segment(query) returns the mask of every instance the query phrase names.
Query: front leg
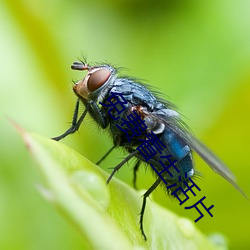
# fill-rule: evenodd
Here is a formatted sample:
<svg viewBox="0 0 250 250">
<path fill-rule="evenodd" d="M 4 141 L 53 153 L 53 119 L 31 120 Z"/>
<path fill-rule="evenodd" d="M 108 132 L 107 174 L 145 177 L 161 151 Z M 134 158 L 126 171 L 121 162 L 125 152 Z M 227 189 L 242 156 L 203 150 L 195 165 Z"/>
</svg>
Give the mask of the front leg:
<svg viewBox="0 0 250 250">
<path fill-rule="evenodd" d="M 108 126 L 108 123 L 106 114 L 101 111 L 101 110 L 96 103 L 92 99 L 91 101 L 90 99 L 89 104 L 91 108 L 89 111 L 92 115 L 93 117 L 100 126 L 104 129 Z"/>
<path fill-rule="evenodd" d="M 86 107 L 86 108 L 82 114 L 78 121 L 77 122 L 78 117 L 79 107 L 79 98 L 76 103 L 71 127 L 64 133 L 62 135 L 52 138 L 54 140 L 58 141 L 75 132 L 78 130 L 88 111 L 89 109 L 89 103 Z"/>
</svg>

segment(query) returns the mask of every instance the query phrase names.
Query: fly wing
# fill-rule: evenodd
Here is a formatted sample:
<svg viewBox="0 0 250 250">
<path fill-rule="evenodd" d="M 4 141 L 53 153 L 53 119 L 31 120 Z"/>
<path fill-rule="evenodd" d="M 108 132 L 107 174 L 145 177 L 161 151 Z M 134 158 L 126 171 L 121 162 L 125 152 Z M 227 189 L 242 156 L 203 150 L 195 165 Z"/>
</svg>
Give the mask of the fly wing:
<svg viewBox="0 0 250 250">
<path fill-rule="evenodd" d="M 165 126 L 169 128 L 174 132 L 183 140 L 210 166 L 210 168 L 227 180 L 230 183 L 240 192 L 248 199 L 247 195 L 243 192 L 243 191 L 236 183 L 236 178 L 226 165 L 209 149 L 201 142 L 191 134 L 182 122 L 177 116 L 172 116 L 168 115 L 164 116 L 161 111 L 161 114 L 153 114 L 154 118 L 159 120 L 157 121 L 161 121 Z"/>
<path fill-rule="evenodd" d="M 175 126 L 174 129 L 171 125 L 170 128 L 175 132 L 193 149 L 210 167 L 213 170 L 224 178 L 230 183 L 240 192 L 248 199 L 247 195 L 245 194 L 241 188 L 237 185 L 235 176 L 233 174 L 225 164 L 209 149 L 201 142 L 187 131 L 180 126 Z"/>
</svg>

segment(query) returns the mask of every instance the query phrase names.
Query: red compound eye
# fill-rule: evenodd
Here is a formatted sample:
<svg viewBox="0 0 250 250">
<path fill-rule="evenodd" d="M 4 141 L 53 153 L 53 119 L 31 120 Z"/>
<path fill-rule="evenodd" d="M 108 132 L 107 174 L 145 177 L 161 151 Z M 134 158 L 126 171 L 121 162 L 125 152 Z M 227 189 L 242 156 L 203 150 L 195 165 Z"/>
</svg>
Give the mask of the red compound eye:
<svg viewBox="0 0 250 250">
<path fill-rule="evenodd" d="M 111 73 L 110 72 L 108 69 L 103 68 L 103 69 L 98 70 L 93 73 L 90 75 L 88 80 L 87 85 L 89 91 L 92 92 L 96 90 L 100 87 L 107 81 L 110 76 Z"/>
</svg>

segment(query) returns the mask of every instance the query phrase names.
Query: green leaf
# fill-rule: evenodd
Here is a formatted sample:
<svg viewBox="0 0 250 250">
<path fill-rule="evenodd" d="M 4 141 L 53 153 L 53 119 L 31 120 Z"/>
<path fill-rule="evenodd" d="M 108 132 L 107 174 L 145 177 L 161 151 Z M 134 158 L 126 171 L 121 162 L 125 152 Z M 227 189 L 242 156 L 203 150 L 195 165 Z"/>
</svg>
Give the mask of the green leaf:
<svg viewBox="0 0 250 250">
<path fill-rule="evenodd" d="M 115 178 L 112 179 L 110 184 L 106 185 L 108 174 L 85 158 L 74 150 L 58 142 L 33 134 L 24 131 L 19 128 L 25 143 L 30 153 L 38 164 L 37 165 L 43 174 L 46 187 L 40 185 L 39 190 L 47 200 L 53 204 L 81 233 L 85 243 L 83 249 L 119 250 L 142 249 L 226 249 L 225 244 L 220 243 L 216 245 L 212 242 L 196 228 L 194 223 L 186 218 L 182 218 L 156 204 L 152 199 L 148 199 L 144 220 L 144 227 L 148 240 L 145 242 L 139 229 L 139 213 L 141 208 L 143 192 L 138 192 Z"/>
</svg>

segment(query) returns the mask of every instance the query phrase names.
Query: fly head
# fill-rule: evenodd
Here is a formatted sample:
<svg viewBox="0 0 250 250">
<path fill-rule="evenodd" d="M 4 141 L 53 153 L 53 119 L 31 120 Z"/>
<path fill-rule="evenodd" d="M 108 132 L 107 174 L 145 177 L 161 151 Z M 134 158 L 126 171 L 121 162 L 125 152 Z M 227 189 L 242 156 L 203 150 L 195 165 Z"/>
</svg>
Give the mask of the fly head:
<svg viewBox="0 0 250 250">
<path fill-rule="evenodd" d="M 111 84 L 116 76 L 115 75 L 115 69 L 112 67 L 108 65 L 94 66 L 89 66 L 88 64 L 81 62 L 74 62 L 71 67 L 74 70 L 87 70 L 87 73 L 85 77 L 74 85 L 73 89 L 75 93 L 80 99 L 89 100 L 97 99 L 105 87 Z"/>
</svg>

